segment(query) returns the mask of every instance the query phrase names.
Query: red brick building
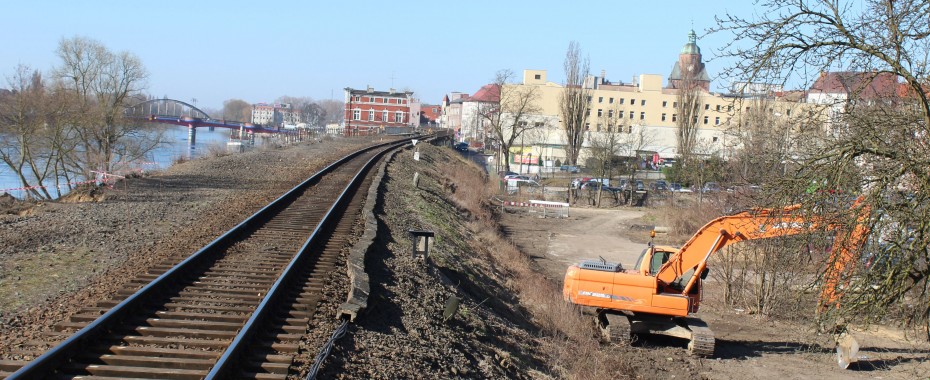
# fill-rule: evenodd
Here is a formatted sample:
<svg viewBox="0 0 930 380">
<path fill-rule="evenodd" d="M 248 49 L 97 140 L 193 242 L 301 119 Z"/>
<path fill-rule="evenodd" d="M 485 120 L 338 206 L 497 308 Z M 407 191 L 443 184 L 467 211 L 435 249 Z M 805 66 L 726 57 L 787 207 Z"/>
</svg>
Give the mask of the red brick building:
<svg viewBox="0 0 930 380">
<path fill-rule="evenodd" d="M 436 126 L 438 122 L 442 112 L 442 107 L 439 105 L 421 104 L 420 123 L 421 126 Z"/>
<path fill-rule="evenodd" d="M 346 87 L 345 92 L 344 132 L 346 136 L 361 136 L 378 134 L 417 124 L 420 120 L 411 120 L 411 104 L 413 103 L 412 92 L 397 92 L 393 89 L 386 91 L 376 91 L 370 87 L 360 90 Z"/>
</svg>

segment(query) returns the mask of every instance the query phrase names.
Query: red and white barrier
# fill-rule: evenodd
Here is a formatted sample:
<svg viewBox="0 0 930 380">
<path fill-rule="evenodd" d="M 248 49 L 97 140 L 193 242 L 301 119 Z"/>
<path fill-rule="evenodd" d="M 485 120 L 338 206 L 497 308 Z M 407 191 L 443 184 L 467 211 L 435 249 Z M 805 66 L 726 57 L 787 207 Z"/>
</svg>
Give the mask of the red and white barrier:
<svg viewBox="0 0 930 380">
<path fill-rule="evenodd" d="M 534 212 L 541 212 L 544 217 L 551 215 L 560 218 L 569 216 L 569 211 L 570 207 L 569 203 L 535 200 L 531 200 L 527 202 L 502 201 L 502 207 L 527 207 Z"/>
</svg>

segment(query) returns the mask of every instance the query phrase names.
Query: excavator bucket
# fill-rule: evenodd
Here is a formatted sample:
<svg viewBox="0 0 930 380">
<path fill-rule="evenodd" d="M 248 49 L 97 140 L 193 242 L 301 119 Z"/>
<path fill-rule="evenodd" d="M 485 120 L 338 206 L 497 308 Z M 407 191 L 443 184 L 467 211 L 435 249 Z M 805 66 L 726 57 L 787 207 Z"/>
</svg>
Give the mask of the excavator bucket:
<svg viewBox="0 0 930 380">
<path fill-rule="evenodd" d="M 848 333 L 843 333 L 836 339 L 836 357 L 840 368 L 847 369 L 853 363 L 858 362 L 859 342 Z"/>
</svg>

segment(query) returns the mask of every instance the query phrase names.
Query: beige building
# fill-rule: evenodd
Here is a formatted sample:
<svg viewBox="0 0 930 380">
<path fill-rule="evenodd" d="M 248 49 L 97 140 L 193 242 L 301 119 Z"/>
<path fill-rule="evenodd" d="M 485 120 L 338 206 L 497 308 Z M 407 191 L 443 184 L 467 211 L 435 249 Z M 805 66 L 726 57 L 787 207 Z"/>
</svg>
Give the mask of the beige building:
<svg viewBox="0 0 930 380">
<path fill-rule="evenodd" d="M 740 116 L 762 103 L 775 118 L 790 118 L 800 115 L 807 106 L 799 100 L 793 100 L 779 89 L 768 87 L 755 87 L 743 86 L 734 94 L 721 94 L 708 91 L 709 81 L 692 31 L 689 42 L 683 47 L 670 75 L 666 78 L 659 74 L 640 74 L 628 83 L 607 81 L 603 71 L 600 76 L 589 76 L 582 86 L 590 91 L 585 147 L 590 148 L 590 142 L 597 139 L 598 135 L 612 131 L 615 124 L 618 130 L 630 135 L 642 136 L 642 143 L 636 144 L 638 152 L 618 152 L 619 155 L 628 156 L 657 153 L 661 158 L 674 158 L 677 154 L 678 119 L 680 115 L 678 86 L 683 72 L 694 71 L 693 77 L 697 78 L 695 89 L 701 93 L 701 105 L 697 116 L 698 148 L 700 154 L 729 156 L 740 143 L 739 130 Z M 534 116 L 532 122 L 542 121 L 547 128 L 526 135 L 522 151 L 552 162 L 558 159 L 564 163 L 566 138 L 560 121 L 559 100 L 565 87 L 547 80 L 547 70 L 524 70 L 522 83 L 507 86 L 534 86 L 538 96 L 538 104 L 541 109 L 540 115 Z M 583 148 L 579 162 L 583 164 L 588 150 Z M 669 85 L 663 86 L 664 78 Z"/>
</svg>

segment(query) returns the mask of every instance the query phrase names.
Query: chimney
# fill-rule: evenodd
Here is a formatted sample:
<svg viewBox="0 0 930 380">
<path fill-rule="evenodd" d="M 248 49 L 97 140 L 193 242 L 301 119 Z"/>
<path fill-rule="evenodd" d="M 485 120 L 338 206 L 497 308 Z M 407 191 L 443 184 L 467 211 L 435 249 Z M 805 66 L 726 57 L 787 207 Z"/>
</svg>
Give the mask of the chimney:
<svg viewBox="0 0 930 380">
<path fill-rule="evenodd" d="M 394 94 L 395 93 L 395 89 L 394 88 L 390 88 L 389 91 L 390 94 Z"/>
<path fill-rule="evenodd" d="M 601 81 L 602 83 L 606 83 L 606 70 L 603 70 L 602 68 L 601 75 Z"/>
<path fill-rule="evenodd" d="M 373 93 L 374 90 L 373 89 L 370 85 L 367 88 L 367 93 Z"/>
</svg>

